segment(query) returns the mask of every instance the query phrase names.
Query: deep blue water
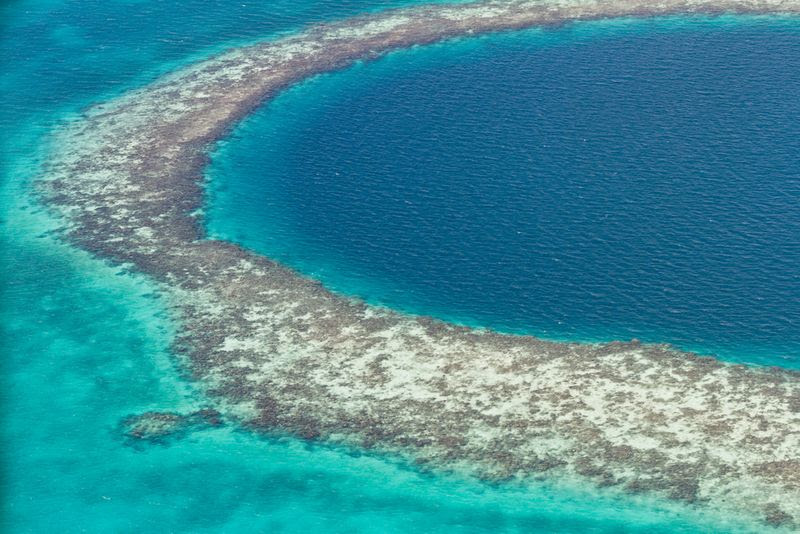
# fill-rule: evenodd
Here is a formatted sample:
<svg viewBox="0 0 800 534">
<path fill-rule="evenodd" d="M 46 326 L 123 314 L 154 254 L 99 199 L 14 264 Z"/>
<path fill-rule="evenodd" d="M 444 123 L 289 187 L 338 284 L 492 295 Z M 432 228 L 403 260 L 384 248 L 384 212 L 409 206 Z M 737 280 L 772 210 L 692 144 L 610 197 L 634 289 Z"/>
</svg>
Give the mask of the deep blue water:
<svg viewBox="0 0 800 534">
<path fill-rule="evenodd" d="M 13 533 L 68 532 L 528 532 L 719 532 L 743 530 L 741 524 L 655 501 L 613 497 L 590 488 L 488 486 L 453 476 L 428 476 L 389 459 L 277 437 L 259 438 L 231 427 L 202 431 L 170 444 L 128 447 L 116 431 L 121 418 L 147 410 L 189 411 L 203 405 L 203 398 L 181 376 L 168 350 L 174 328 L 148 281 L 119 271 L 65 245 L 47 233 L 57 225 L 32 197 L 29 186 L 47 152 L 47 136 L 55 124 L 86 106 L 152 80 L 155 75 L 228 44 L 293 30 L 307 23 L 398 4 L 368 0 L 341 2 L 330 1 L 128 0 L 21 0 L 0 5 L 0 129 L 0 386 L 0 455 L 2 508 L 0 530 Z"/>
<path fill-rule="evenodd" d="M 638 339 L 667 342 L 737 360 L 800 367 L 800 22 L 789 19 L 705 19 L 581 24 L 553 31 L 530 31 L 396 53 L 386 59 L 316 79 L 289 91 L 244 124 L 217 152 L 212 170 L 210 229 L 287 263 L 341 291 L 396 308 L 471 324 L 562 339 Z"/>
</svg>

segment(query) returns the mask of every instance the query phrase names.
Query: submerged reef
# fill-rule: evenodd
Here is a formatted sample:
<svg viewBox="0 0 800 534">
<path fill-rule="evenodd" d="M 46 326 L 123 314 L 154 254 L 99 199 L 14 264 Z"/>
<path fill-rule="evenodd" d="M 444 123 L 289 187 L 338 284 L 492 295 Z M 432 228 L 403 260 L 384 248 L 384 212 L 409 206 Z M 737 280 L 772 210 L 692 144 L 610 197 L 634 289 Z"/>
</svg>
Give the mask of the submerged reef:
<svg viewBox="0 0 800 534">
<path fill-rule="evenodd" d="M 196 430 L 207 427 L 217 427 L 223 424 L 220 413 L 211 408 L 206 408 L 187 414 L 168 412 L 147 412 L 126 417 L 120 422 L 119 431 L 128 443 L 135 446 L 144 443 L 156 443 L 165 444 L 174 439 L 180 438 Z"/>
<path fill-rule="evenodd" d="M 191 376 L 203 386 L 216 410 L 248 427 L 398 453 L 435 469 L 463 469 L 491 481 L 532 477 L 590 481 L 629 492 L 646 492 L 728 513 L 745 513 L 774 525 L 800 529 L 800 374 L 786 370 L 743 367 L 657 345 L 618 342 L 603 344 L 554 343 L 527 336 L 506 335 L 398 313 L 333 294 L 314 281 L 232 243 L 205 238 L 202 218 L 203 172 L 209 146 L 258 105 L 296 81 L 392 50 L 472 34 L 610 17 L 702 13 L 800 13 L 800 0 L 605 0 L 545 1 L 509 0 L 398 9 L 315 26 L 291 36 L 235 49 L 196 63 L 87 111 L 55 133 L 53 150 L 36 187 L 64 223 L 63 236 L 77 246 L 156 281 L 181 327 L 173 349 Z M 156 415 L 129 423 L 149 435 L 179 420 Z"/>
</svg>

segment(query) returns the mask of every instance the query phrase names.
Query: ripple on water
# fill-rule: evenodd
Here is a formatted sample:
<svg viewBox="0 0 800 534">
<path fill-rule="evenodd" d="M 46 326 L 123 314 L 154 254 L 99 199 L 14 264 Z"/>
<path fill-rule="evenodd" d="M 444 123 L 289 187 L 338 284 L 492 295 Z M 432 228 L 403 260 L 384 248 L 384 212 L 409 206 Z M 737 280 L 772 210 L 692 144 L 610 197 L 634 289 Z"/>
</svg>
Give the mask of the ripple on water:
<svg viewBox="0 0 800 534">
<path fill-rule="evenodd" d="M 465 323 L 561 339 L 670 341 L 686 349 L 715 352 L 734 360 L 792 367 L 800 365 L 800 294 L 796 266 L 800 261 L 800 190 L 795 155 L 800 149 L 800 100 L 791 97 L 800 86 L 800 26 L 795 19 L 734 17 L 591 23 L 553 31 L 530 31 L 398 52 L 382 60 L 311 80 L 289 91 L 244 123 L 213 157 L 210 232 L 235 240 L 314 276 L 336 290 L 401 309 Z"/>
</svg>

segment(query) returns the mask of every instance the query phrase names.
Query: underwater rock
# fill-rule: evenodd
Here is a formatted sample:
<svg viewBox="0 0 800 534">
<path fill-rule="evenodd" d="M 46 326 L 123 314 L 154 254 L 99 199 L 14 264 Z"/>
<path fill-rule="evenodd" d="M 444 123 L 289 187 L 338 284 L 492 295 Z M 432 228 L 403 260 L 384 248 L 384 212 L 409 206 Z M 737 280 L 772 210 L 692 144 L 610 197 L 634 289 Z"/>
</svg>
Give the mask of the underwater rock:
<svg viewBox="0 0 800 534">
<path fill-rule="evenodd" d="M 189 433 L 202 428 L 222 426 L 223 422 L 220 413 L 210 408 L 205 408 L 189 414 L 182 414 L 170 412 L 158 412 L 152 411 L 126 417 L 120 422 L 120 431 L 126 439 L 135 442 L 149 442 L 164 443 L 168 440 L 181 438 Z"/>
</svg>

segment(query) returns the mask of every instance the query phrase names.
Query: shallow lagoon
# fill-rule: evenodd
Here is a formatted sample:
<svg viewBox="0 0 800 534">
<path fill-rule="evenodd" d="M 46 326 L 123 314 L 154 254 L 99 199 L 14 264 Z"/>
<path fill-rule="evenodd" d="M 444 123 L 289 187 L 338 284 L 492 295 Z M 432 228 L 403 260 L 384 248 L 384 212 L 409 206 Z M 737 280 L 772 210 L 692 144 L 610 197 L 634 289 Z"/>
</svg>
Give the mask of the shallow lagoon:
<svg viewBox="0 0 800 534">
<path fill-rule="evenodd" d="M 215 532 L 251 530 L 379 532 L 411 530 L 468 532 L 497 531 L 715 531 L 738 528 L 715 519 L 673 513 L 654 503 L 600 499 L 596 494 L 542 487 L 528 489 L 488 487 L 455 478 L 423 475 L 391 461 L 277 437 L 263 439 L 229 428 L 196 433 L 180 442 L 144 447 L 128 447 L 116 431 L 121 417 L 146 410 L 192 410 L 203 403 L 182 379 L 167 352 L 172 327 L 147 283 L 103 265 L 54 241 L 46 232 L 54 226 L 44 213 L 25 202 L 26 184 L 36 172 L 37 151 L 48 128 L 64 114 L 121 89 L 121 84 L 141 84 L 171 63 L 221 41 L 245 39 L 298 25 L 301 19 L 343 14 L 336 9 L 298 4 L 262 6 L 260 14 L 224 2 L 199 9 L 190 2 L 172 3 L 167 10 L 158 2 L 75 4 L 18 2 L 15 35 L 5 34 L 3 53 L 10 67 L 1 80 L 9 98 L 0 117 L 3 127 L 17 134 L 3 144 L 2 325 L 5 418 L 3 424 L 4 530 L 12 532 L 73 531 L 101 532 L 156 531 Z M 125 22 L 111 32 L 106 19 Z M 34 31 L 60 24 L 53 32 Z M 370 6 L 349 6 L 354 12 Z"/>
</svg>

